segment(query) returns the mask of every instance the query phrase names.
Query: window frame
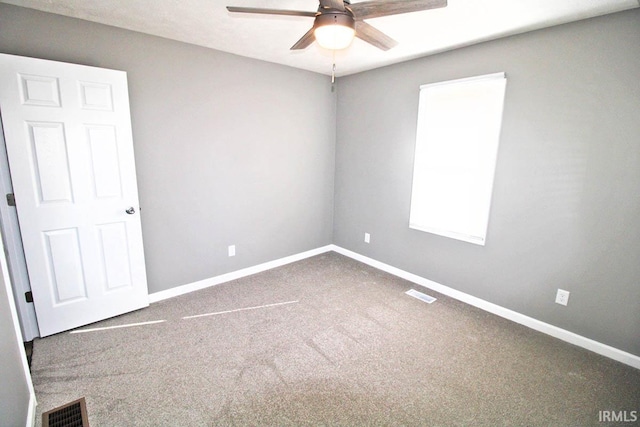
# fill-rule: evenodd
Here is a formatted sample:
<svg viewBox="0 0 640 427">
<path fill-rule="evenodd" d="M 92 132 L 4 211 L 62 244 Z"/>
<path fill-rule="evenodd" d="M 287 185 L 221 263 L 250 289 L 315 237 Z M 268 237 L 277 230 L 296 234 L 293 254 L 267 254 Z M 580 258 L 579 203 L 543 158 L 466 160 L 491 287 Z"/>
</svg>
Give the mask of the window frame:
<svg viewBox="0 0 640 427">
<path fill-rule="evenodd" d="M 506 72 L 495 73 L 422 85 L 420 89 L 409 224 L 409 228 L 484 246 L 486 241 L 492 201 L 495 173 L 503 119 L 506 94 Z M 451 143 L 472 148 L 467 151 L 482 150 L 483 161 L 466 168 L 450 162 L 454 161 L 453 149 L 444 144 Z M 447 120 L 467 120 L 472 126 L 477 126 L 478 133 L 471 136 L 471 132 L 446 127 Z M 444 195 L 438 176 L 444 182 L 446 177 L 461 190 L 456 193 L 447 193 L 447 200 L 454 200 L 445 210 Z M 483 212 L 460 212 L 460 206 L 465 203 L 462 193 L 466 193 L 472 208 Z M 472 85 L 486 83 L 485 87 L 494 90 L 484 99 L 477 94 L 482 87 Z M 476 90 L 476 98 L 455 97 L 455 91 L 465 92 Z M 452 173 L 438 175 L 437 169 L 445 170 L 444 164 L 451 165 Z M 487 111 L 480 110 L 479 101 L 487 101 Z M 439 96 L 446 101 L 441 104 L 442 109 L 435 109 Z M 481 190 L 481 195 L 472 194 L 472 187 Z M 486 121 L 478 120 L 484 115 L 493 114 Z M 456 166 L 466 171 L 456 176 Z M 462 163 L 475 161 L 458 156 Z M 466 136 L 467 140 L 452 140 L 457 136 Z M 448 89 L 451 99 L 442 98 Z M 454 111 L 451 107 L 456 101 L 459 108 Z M 441 116 L 436 125 L 432 123 L 437 116 Z M 442 206 L 434 211 L 431 207 L 435 205 Z M 456 202 L 458 211 L 452 211 Z M 459 111 L 466 111 L 461 117 Z M 488 144 L 483 147 L 475 144 Z M 430 180 L 424 177 L 431 174 Z M 425 166 L 432 168 L 424 171 Z M 459 115 L 450 117 L 446 114 Z M 459 220 L 457 225 L 450 225 Z M 473 168 L 476 174 L 470 173 Z"/>
</svg>

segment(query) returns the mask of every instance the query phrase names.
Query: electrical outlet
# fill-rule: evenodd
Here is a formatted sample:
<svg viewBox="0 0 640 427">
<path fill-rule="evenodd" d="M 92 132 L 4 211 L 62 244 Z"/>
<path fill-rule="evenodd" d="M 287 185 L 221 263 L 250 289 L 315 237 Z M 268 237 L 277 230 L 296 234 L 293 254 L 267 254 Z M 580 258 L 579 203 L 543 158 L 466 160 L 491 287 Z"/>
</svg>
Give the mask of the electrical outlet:
<svg viewBox="0 0 640 427">
<path fill-rule="evenodd" d="M 562 305 L 567 306 L 569 298 L 570 292 L 565 290 L 559 289 L 558 288 L 556 297 L 555 302 Z"/>
<path fill-rule="evenodd" d="M 370 243 L 370 234 L 368 233 L 364 233 L 364 242 L 366 243 Z"/>
<path fill-rule="evenodd" d="M 228 246 L 228 256 L 231 257 L 235 256 L 236 254 L 236 249 L 235 245 L 232 245 Z"/>
</svg>

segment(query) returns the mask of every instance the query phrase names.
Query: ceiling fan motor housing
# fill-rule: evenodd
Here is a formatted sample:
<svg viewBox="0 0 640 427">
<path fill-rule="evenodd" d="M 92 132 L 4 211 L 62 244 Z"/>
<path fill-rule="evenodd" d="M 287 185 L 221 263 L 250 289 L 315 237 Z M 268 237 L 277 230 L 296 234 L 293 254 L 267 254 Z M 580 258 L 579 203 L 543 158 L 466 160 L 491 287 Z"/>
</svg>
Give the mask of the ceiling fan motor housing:
<svg viewBox="0 0 640 427">
<path fill-rule="evenodd" d="M 324 13 L 319 15 L 315 18 L 314 27 L 315 28 L 328 25 L 338 25 L 354 29 L 355 31 L 355 20 L 352 15 L 347 12 L 333 11 L 329 13 Z"/>
</svg>

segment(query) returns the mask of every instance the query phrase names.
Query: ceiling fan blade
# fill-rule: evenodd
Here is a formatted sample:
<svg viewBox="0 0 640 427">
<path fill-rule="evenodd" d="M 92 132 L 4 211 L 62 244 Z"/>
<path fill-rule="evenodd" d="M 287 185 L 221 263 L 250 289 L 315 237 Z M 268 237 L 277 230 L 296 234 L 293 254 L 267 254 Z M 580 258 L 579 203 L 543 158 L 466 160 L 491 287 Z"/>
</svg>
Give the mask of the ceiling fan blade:
<svg viewBox="0 0 640 427">
<path fill-rule="evenodd" d="M 336 9 L 342 11 L 346 10 L 345 9 L 345 8 L 343 0 L 320 0 L 320 4 L 321 8 L 325 9 L 329 8 L 330 9 Z"/>
<path fill-rule="evenodd" d="M 355 36 L 366 42 L 384 51 L 386 51 L 396 46 L 399 43 L 379 30 L 363 21 L 356 21 L 355 26 L 356 32 Z"/>
<path fill-rule="evenodd" d="M 445 7 L 447 6 L 447 0 L 372 0 L 352 4 L 348 6 L 357 20 L 368 19 L 379 17 L 413 12 L 426 10 Z"/>
<path fill-rule="evenodd" d="M 290 50 L 299 50 L 304 49 L 310 45 L 315 41 L 314 28 L 313 26 L 307 33 L 290 48 Z"/>
<path fill-rule="evenodd" d="M 281 15 L 296 16 L 315 17 L 318 12 L 298 11 L 291 10 L 269 9 L 255 8 L 247 7 L 243 7 L 227 6 L 227 10 L 230 12 L 243 13 L 262 14 Z"/>
</svg>

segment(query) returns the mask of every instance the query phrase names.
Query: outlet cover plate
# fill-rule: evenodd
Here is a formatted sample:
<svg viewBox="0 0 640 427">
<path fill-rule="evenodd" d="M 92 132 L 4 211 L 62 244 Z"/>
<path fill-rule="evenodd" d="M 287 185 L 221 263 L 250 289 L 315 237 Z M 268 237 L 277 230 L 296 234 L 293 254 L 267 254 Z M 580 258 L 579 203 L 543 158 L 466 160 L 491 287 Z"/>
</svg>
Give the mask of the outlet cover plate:
<svg viewBox="0 0 640 427">
<path fill-rule="evenodd" d="M 559 289 L 558 288 L 556 297 L 555 302 L 562 305 L 567 306 L 569 298 L 570 292 L 565 290 Z"/>
</svg>

